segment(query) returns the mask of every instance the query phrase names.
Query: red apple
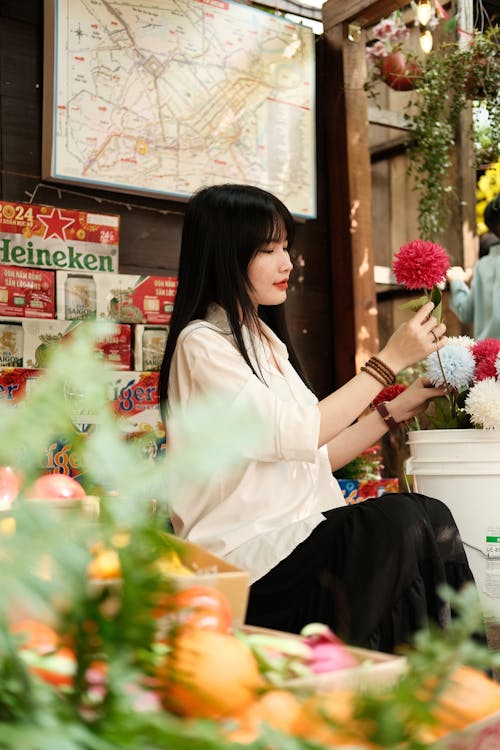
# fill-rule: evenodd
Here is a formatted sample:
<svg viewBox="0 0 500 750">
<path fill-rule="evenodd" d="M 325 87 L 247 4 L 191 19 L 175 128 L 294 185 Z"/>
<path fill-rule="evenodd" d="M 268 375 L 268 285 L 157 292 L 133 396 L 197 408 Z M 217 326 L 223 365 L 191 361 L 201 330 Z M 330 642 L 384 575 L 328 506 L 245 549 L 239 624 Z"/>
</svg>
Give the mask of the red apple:
<svg viewBox="0 0 500 750">
<path fill-rule="evenodd" d="M 52 474 L 48 473 L 39 477 L 29 489 L 26 493 L 27 498 L 42 499 L 67 499 L 69 500 L 82 499 L 86 497 L 86 493 L 82 486 L 72 477 L 61 474 Z"/>
</svg>

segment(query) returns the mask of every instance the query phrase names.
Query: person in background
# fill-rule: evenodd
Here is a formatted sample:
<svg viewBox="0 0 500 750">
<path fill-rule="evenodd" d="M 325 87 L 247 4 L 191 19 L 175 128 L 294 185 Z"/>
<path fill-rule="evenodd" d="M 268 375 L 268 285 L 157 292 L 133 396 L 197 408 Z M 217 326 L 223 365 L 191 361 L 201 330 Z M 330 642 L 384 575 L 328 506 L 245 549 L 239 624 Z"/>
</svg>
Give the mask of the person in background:
<svg viewBox="0 0 500 750">
<path fill-rule="evenodd" d="M 473 269 L 464 269 L 459 266 L 454 266 L 449 269 L 447 275 L 451 295 L 450 306 L 461 322 L 473 326 L 473 337 L 477 339 L 496 338 L 500 340 L 500 193 L 486 207 L 484 214 L 484 221 L 489 230 L 491 243 L 485 255 L 480 256 Z M 469 287 L 467 283 L 472 279 Z"/>
<path fill-rule="evenodd" d="M 411 639 L 416 630 L 432 620 L 444 626 L 450 617 L 449 607 L 440 597 L 436 588 L 446 582 L 456 588 L 473 579 L 454 519 L 443 502 L 415 493 L 395 493 L 347 506 L 332 471 L 347 463 L 393 427 L 424 411 L 428 400 L 445 392 L 420 378 L 382 408 L 361 416 L 384 387 L 394 383 L 397 372 L 445 345 L 445 325 L 431 316 L 433 303 L 427 303 L 394 333 L 378 355 L 370 358 L 355 377 L 320 402 L 309 387 L 287 330 L 284 308 L 292 266 L 290 253 L 294 240 L 294 222 L 286 206 L 272 194 L 251 185 L 218 185 L 200 190 L 188 203 L 183 226 L 177 291 L 159 383 L 161 407 L 169 429 L 169 448 L 176 450 L 175 426 L 168 420 L 202 396 L 221 392 L 228 409 L 244 406 L 261 417 L 265 433 L 239 467 L 224 475 L 217 473 L 202 487 L 183 485 L 171 497 L 171 516 L 174 532 L 251 573 L 247 623 L 298 633 L 307 622 L 324 622 L 349 643 L 390 652 Z"/>
</svg>

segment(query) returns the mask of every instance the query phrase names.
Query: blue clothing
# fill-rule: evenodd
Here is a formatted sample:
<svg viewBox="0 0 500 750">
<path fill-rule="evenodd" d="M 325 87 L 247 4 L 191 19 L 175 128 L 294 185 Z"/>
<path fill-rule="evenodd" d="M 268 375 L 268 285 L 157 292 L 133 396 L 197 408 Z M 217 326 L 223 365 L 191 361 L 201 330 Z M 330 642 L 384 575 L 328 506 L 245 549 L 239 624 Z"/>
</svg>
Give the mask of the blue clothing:
<svg viewBox="0 0 500 750">
<path fill-rule="evenodd" d="M 495 338 L 500 340 L 500 244 L 496 244 L 490 247 L 489 253 L 478 260 L 475 265 L 470 289 L 464 281 L 450 281 L 450 290 L 451 294 L 450 307 L 464 324 L 473 324 L 473 338 L 478 339 Z"/>
</svg>

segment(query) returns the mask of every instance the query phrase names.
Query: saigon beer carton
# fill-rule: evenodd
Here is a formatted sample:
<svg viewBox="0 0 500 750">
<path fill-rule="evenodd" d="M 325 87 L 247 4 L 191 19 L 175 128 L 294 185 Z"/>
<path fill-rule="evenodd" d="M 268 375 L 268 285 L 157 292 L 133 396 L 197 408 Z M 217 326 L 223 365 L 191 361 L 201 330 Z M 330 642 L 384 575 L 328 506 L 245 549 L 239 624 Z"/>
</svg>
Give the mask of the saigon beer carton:
<svg viewBox="0 0 500 750">
<path fill-rule="evenodd" d="M 0 265 L 0 317 L 7 316 L 33 318 L 55 318 L 55 272 L 7 265 Z"/>
<path fill-rule="evenodd" d="M 119 274 L 112 275 L 98 274 L 72 274 L 59 270 L 56 277 L 56 302 L 58 319 L 75 319 L 96 317 L 131 324 L 169 325 L 177 286 L 177 278 L 173 276 L 166 276 Z"/>
<path fill-rule="evenodd" d="M 134 354 L 134 369 L 138 371 L 157 371 L 160 369 L 165 349 L 169 328 L 169 326 L 149 326 L 138 324 L 133 327 L 134 331 L 134 342 L 133 346 Z"/>
<path fill-rule="evenodd" d="M 42 321 L 24 320 L 22 324 L 24 333 L 23 350 L 23 366 L 28 367 L 45 367 L 53 347 L 62 345 L 70 339 L 78 328 L 87 324 L 87 321 L 62 321 L 58 320 Z M 95 348 L 97 355 L 107 362 L 116 370 L 128 370 L 131 366 L 131 326 L 126 324 L 108 323 L 105 331 L 99 332 L 99 323 L 92 323 L 95 327 Z"/>
</svg>

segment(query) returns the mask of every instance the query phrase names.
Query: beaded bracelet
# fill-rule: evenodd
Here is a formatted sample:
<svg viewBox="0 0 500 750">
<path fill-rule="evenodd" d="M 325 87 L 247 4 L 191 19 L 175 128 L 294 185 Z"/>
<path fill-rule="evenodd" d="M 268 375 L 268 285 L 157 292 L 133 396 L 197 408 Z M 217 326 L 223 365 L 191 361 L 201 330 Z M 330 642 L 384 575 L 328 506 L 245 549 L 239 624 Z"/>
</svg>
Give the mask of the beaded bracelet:
<svg viewBox="0 0 500 750">
<path fill-rule="evenodd" d="M 392 383 L 388 383 L 385 377 L 380 375 L 377 371 L 370 369 L 366 364 L 359 369 L 368 374 L 378 381 L 381 385 L 385 387 Z"/>
<path fill-rule="evenodd" d="M 360 370 L 362 370 L 369 373 L 379 381 L 382 385 L 387 386 L 394 384 L 396 381 L 396 376 L 393 370 L 381 360 L 373 355 Z M 375 374 L 376 372 L 379 377 L 378 378 Z"/>
<path fill-rule="evenodd" d="M 392 369 L 384 362 L 377 357 L 372 355 L 368 361 L 368 365 L 378 370 L 380 373 L 385 375 L 391 382 L 390 385 L 396 381 L 396 375 Z"/>
</svg>

